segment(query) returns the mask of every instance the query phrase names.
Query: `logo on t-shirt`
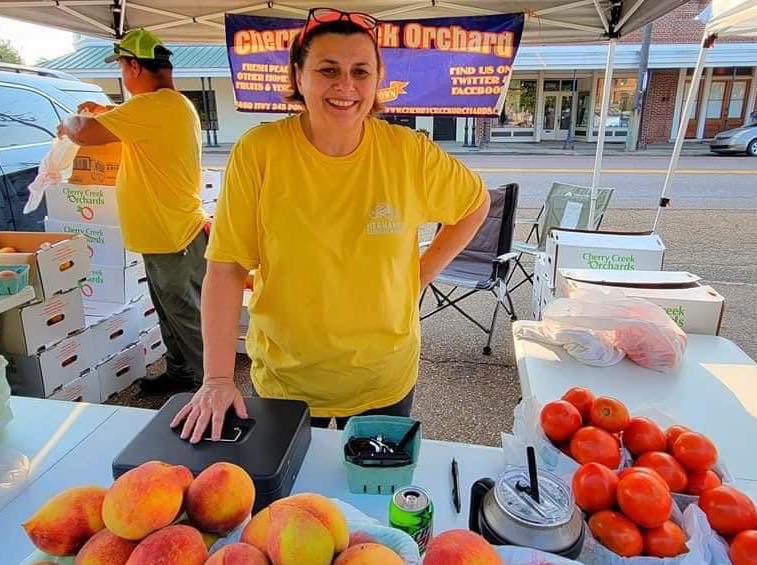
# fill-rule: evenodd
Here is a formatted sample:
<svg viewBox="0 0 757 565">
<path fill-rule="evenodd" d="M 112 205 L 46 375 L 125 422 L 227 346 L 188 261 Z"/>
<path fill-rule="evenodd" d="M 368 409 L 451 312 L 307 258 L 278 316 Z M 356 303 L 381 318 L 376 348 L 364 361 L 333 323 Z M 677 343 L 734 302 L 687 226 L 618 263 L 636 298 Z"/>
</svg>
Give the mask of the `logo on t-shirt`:
<svg viewBox="0 0 757 565">
<path fill-rule="evenodd" d="M 404 223 L 400 221 L 399 215 L 396 210 L 391 204 L 384 202 L 379 202 L 371 211 L 369 220 L 366 225 L 366 230 L 369 235 L 380 235 L 401 233 L 404 228 Z"/>
</svg>

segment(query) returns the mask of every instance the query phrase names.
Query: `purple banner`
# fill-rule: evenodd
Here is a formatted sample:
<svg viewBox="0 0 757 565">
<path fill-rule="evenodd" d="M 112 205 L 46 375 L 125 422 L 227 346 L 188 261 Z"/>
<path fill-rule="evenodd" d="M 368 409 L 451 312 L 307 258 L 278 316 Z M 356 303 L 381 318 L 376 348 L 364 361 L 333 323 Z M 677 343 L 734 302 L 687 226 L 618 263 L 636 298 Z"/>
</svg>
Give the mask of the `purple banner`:
<svg viewBox="0 0 757 565">
<path fill-rule="evenodd" d="M 379 98 L 386 105 L 386 113 L 420 115 L 497 116 L 504 99 L 522 32 L 524 20 L 523 14 L 505 14 L 490 16 L 383 21 L 378 26 L 378 38 L 386 68 L 386 76 L 379 89 Z M 227 14 L 225 18 L 227 45 L 237 110 L 251 112 L 286 112 L 301 109 L 284 101 L 283 96 L 288 89 L 288 56 L 290 43 L 304 24 L 303 20 Z"/>
</svg>

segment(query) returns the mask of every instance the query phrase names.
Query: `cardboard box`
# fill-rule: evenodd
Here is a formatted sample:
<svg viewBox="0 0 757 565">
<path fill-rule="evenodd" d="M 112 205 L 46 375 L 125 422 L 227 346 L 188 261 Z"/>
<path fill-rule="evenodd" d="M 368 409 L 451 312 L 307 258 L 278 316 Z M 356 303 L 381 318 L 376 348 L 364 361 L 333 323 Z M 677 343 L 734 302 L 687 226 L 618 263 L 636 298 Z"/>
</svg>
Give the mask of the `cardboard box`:
<svg viewBox="0 0 757 565">
<path fill-rule="evenodd" d="M 97 364 L 140 340 L 141 324 L 137 304 L 125 305 L 117 305 L 110 303 L 86 302 L 84 306 L 85 312 L 85 322 L 89 329 L 91 335 L 92 353 L 92 365 Z"/>
<path fill-rule="evenodd" d="M 64 385 L 57 391 L 48 398 L 52 399 L 79 402 L 97 403 L 101 402 L 100 388 L 97 373 L 93 370 L 88 370 L 83 375 Z"/>
<path fill-rule="evenodd" d="M 8 381 L 14 394 L 42 398 L 49 397 L 66 384 L 76 379 L 89 370 L 92 365 L 90 338 L 90 332 L 86 330 L 63 340 L 49 348 L 34 355 L 20 355 L 16 354 L 8 355 L 9 364 L 7 370 Z"/>
<path fill-rule="evenodd" d="M 140 343 L 136 343 L 105 361 L 96 367 L 99 383 L 101 401 L 105 401 L 112 395 L 123 390 L 139 379 L 146 375 L 145 353 Z"/>
<path fill-rule="evenodd" d="M 13 354 L 32 355 L 45 348 L 62 340 L 85 327 L 83 303 L 80 291 L 75 289 L 46 301 L 7 311 L 0 316 L 0 351 Z"/>
<path fill-rule="evenodd" d="M 67 183 L 62 183 L 49 187 L 45 192 L 48 217 L 56 220 L 81 223 L 89 223 L 110 226 L 120 226 L 116 194 L 116 190 L 113 186 L 99 185 L 78 185 Z"/>
<path fill-rule="evenodd" d="M 79 235 L 85 238 L 85 247 L 92 263 L 107 266 L 122 267 L 137 263 L 143 262 L 141 254 L 129 251 L 124 246 L 121 228 L 114 226 L 107 226 L 77 222 L 70 222 L 53 219 L 48 217 L 45 221 L 45 228 L 48 232 L 53 231 L 65 233 L 68 237 Z"/>
<path fill-rule="evenodd" d="M 90 270 L 90 262 L 87 250 L 87 242 L 83 237 L 65 233 L 25 232 L 0 232 L 0 248 L 11 247 L 17 249 L 16 253 L 0 253 L 0 264 L 26 264 L 30 265 L 29 284 L 34 288 L 37 299 L 48 300 L 57 294 L 77 288 L 80 282 L 86 279 Z"/>
<path fill-rule="evenodd" d="M 81 146 L 73 162 L 73 170 L 68 182 L 72 184 L 85 185 L 115 185 L 121 159 L 121 143 L 117 142 L 104 145 Z"/>
<path fill-rule="evenodd" d="M 553 288 L 558 284 L 557 277 L 559 269 L 569 268 L 584 269 L 597 269 L 623 271 L 645 270 L 649 271 L 662 270 L 665 247 L 658 235 L 649 233 L 619 233 L 552 229 L 549 234 L 546 245 L 547 275 L 553 284 Z"/>
<path fill-rule="evenodd" d="M 85 300 L 89 301 L 106 302 L 120 304 L 126 304 L 135 301 L 148 292 L 147 278 L 144 264 L 140 263 L 124 268 L 93 265 L 90 275 L 85 282 L 81 284 L 81 292 Z"/>
<path fill-rule="evenodd" d="M 148 366 L 160 360 L 167 351 L 167 349 L 163 339 L 160 326 L 159 325 L 152 328 L 140 336 L 140 342 L 145 353 L 145 362 Z"/>
<path fill-rule="evenodd" d="M 625 296 L 645 299 L 658 305 L 687 333 L 719 335 L 724 309 L 724 298 L 710 286 L 700 285 L 698 276 L 685 272 L 636 272 L 627 282 L 623 279 L 628 274 L 604 271 L 590 272 L 579 270 L 561 270 L 560 295 L 567 296 L 576 290 L 598 290 L 605 292 L 620 292 Z"/>
<path fill-rule="evenodd" d="M 158 315 L 149 293 L 147 293 L 135 302 L 137 310 L 137 317 L 140 321 L 140 331 L 145 332 L 156 326 L 160 323 Z"/>
<path fill-rule="evenodd" d="M 222 187 L 224 169 L 216 168 L 203 168 L 201 174 L 201 178 L 200 197 L 203 202 L 208 202 L 217 200 L 220 194 Z"/>
</svg>

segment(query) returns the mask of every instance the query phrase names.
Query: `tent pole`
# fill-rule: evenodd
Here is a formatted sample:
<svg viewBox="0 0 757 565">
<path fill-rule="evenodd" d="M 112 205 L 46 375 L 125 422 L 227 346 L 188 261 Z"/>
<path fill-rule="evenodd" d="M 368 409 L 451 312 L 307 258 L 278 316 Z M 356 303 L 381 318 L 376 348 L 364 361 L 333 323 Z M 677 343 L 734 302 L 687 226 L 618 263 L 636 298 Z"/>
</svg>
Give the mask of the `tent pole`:
<svg viewBox="0 0 757 565">
<path fill-rule="evenodd" d="M 703 70 L 707 50 L 714 42 L 714 36 L 703 38 L 691 83 L 680 119 L 679 127 L 668 169 L 662 189 L 658 207 L 652 230 L 655 232 L 661 215 L 662 209 L 669 205 L 669 200 L 666 196 L 668 190 L 672 182 L 679 160 L 689 120 L 694 102 L 695 94 L 698 90 Z M 704 97 L 708 94 L 704 92 Z"/>
<path fill-rule="evenodd" d="M 603 93 L 601 105 L 600 119 L 591 188 L 591 192 L 590 207 L 588 221 L 588 229 L 592 229 L 595 223 L 595 219 L 597 195 L 597 188 L 601 173 L 605 134 L 607 117 L 612 87 L 612 79 L 616 40 L 612 37 L 609 42 L 603 89 Z"/>
</svg>

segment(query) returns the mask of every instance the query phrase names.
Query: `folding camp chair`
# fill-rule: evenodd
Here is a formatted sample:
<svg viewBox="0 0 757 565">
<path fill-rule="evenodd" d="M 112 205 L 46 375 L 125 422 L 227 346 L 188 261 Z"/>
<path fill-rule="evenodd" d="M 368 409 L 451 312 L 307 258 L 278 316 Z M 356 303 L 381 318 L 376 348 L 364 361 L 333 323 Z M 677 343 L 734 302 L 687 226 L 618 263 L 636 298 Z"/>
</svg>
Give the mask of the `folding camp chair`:
<svg viewBox="0 0 757 565">
<path fill-rule="evenodd" d="M 505 282 L 510 266 L 510 261 L 518 254 L 510 252 L 518 193 L 518 184 L 512 183 L 490 191 L 491 205 L 487 217 L 477 233 L 466 247 L 436 278 L 429 286 L 437 302 L 435 309 L 421 316 L 421 321 L 449 307 L 454 308 L 488 335 L 487 343 L 483 350 L 484 355 L 490 355 L 492 338 L 499 308 L 503 308 L 513 321 L 517 319 L 511 298 Z M 479 291 L 491 292 L 496 301 L 490 324 L 486 327 L 462 309 L 459 303 Z M 446 293 L 439 288 L 439 284 L 449 285 L 453 288 Z M 457 288 L 468 289 L 464 294 L 455 296 Z M 422 305 L 426 290 L 420 298 Z"/>
<path fill-rule="evenodd" d="M 544 205 L 535 219 L 517 220 L 516 225 L 531 225 L 526 241 L 512 241 L 512 251 L 518 253 L 514 260 L 514 265 L 506 280 L 510 293 L 527 282 L 533 283 L 533 272 L 529 273 L 523 265 L 523 255 L 535 256 L 545 250 L 547 238 L 551 228 L 598 230 L 609 205 L 614 189 L 610 188 L 597 188 L 594 226 L 588 226 L 591 196 L 591 188 L 557 182 L 554 181 Z M 524 275 L 523 279 L 510 288 L 511 280 L 517 269 Z"/>
</svg>

